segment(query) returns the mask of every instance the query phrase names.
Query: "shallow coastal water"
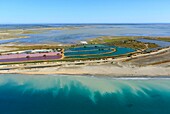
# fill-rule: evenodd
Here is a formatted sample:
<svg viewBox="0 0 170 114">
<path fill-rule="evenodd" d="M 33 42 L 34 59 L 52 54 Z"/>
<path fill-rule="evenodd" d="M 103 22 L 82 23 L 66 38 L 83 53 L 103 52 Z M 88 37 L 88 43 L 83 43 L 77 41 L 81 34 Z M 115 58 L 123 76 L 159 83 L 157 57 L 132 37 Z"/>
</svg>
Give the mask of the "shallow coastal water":
<svg viewBox="0 0 170 114">
<path fill-rule="evenodd" d="M 170 42 L 162 41 L 157 40 L 145 39 L 141 39 L 143 38 L 136 40 L 142 42 L 154 43 L 160 46 L 161 47 L 166 47 L 170 46 Z"/>
<path fill-rule="evenodd" d="M 18 114 L 35 114 L 39 113 L 43 114 L 47 113 L 52 114 L 99 114 L 169 114 L 170 112 L 170 79 L 168 78 L 118 78 L 104 77 L 82 76 L 76 76 L 68 75 L 70 76 L 62 75 L 30 75 L 8 74 L 0 74 L 0 108 L 1 114 L 7 113 Z"/>
<path fill-rule="evenodd" d="M 6 40 L 0 41 L 0 43 L 16 42 L 23 43 L 58 43 L 56 42 L 63 43 L 75 43 L 81 40 L 85 40 L 91 38 L 95 38 L 101 36 L 170 36 L 170 24 L 42 24 L 36 25 L 29 24 L 31 25 L 0 25 L 0 29 L 8 28 L 15 29 L 37 28 L 48 27 L 77 27 L 76 29 L 60 30 L 55 30 L 39 34 L 33 34 L 27 35 L 30 37 L 28 38 L 18 39 Z"/>
</svg>

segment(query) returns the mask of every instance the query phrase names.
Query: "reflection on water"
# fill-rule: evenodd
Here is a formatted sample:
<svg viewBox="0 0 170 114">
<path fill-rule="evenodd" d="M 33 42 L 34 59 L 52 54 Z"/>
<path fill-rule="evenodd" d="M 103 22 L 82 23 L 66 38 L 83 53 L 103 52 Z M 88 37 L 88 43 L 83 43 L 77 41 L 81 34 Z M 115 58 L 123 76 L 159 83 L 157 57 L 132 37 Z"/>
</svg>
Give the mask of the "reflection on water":
<svg viewBox="0 0 170 114">
<path fill-rule="evenodd" d="M 75 43 L 78 41 L 101 36 L 170 36 L 170 24 L 71 24 L 73 25 L 65 24 L 66 25 L 58 24 L 49 24 L 51 25 L 45 24 L 41 24 L 43 25 L 8 25 L 4 26 L 0 25 L 0 28 L 24 28 L 28 28 L 47 27 L 76 27 L 79 29 L 60 30 L 58 31 L 56 30 L 40 34 L 34 34 L 30 35 L 29 34 L 30 38 L 26 38 L 22 39 L 11 40 L 0 42 L 1 43 L 13 42 L 30 43 L 50 43 L 54 42 L 67 43 Z"/>
<path fill-rule="evenodd" d="M 29 113 L 34 114 L 39 113 L 43 114 L 47 113 L 68 114 L 127 114 L 170 114 L 170 83 L 169 85 L 170 79 L 134 79 L 136 80 L 129 79 L 125 79 L 111 78 L 107 77 L 101 78 L 81 76 L 47 75 L 32 75 L 2 74 L 0 77 L 0 107 L 1 113 L 14 113 L 18 114 Z"/>
</svg>

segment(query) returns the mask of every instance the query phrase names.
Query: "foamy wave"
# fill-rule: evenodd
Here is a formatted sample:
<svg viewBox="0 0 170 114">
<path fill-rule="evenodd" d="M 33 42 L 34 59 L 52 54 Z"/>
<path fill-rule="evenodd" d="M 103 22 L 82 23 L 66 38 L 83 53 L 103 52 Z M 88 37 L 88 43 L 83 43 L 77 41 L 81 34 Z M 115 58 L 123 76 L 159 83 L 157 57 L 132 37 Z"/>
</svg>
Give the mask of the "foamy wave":
<svg viewBox="0 0 170 114">
<path fill-rule="evenodd" d="M 9 74 L 7 75 L 0 75 L 0 86 L 8 86 L 12 88 L 13 87 L 17 88 L 22 87 L 22 91 L 24 95 L 25 92 L 32 92 L 32 94 L 42 91 L 44 92 L 48 91 L 52 92 L 54 96 L 58 95 L 59 91 L 63 89 L 65 94 L 68 95 L 73 88 L 75 88 L 78 90 L 74 92 L 76 92 L 83 95 L 88 93 L 88 95 L 94 102 L 96 93 L 100 93 L 101 95 L 112 94 L 118 94 L 122 96 L 121 99 L 123 99 L 126 95 L 126 91 L 130 92 L 135 96 L 144 95 L 142 96 L 148 97 L 148 95 L 147 91 L 151 91 L 155 90 L 160 91 L 165 91 L 170 92 L 169 79 L 158 78 L 154 78 L 154 80 L 151 78 L 106 78 L 89 77 L 85 76 L 69 76 L 59 75 L 61 76 L 53 75 L 44 76 L 38 75 L 27 75 Z"/>
</svg>

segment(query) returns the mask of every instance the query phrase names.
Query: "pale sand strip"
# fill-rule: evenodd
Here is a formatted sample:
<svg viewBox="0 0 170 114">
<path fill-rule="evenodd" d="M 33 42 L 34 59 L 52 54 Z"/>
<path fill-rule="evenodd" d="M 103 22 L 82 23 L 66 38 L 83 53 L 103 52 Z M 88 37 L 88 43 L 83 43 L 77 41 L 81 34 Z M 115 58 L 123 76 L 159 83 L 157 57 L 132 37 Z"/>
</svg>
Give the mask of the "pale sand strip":
<svg viewBox="0 0 170 114">
<path fill-rule="evenodd" d="M 58 74 L 81 75 L 85 74 L 92 75 L 115 76 L 170 76 L 170 67 L 155 67 L 151 66 L 141 67 L 134 67 L 136 68 L 130 67 L 120 67 L 113 65 L 102 65 L 98 66 L 98 65 L 96 66 L 87 66 L 69 67 L 61 67 L 63 68 L 55 67 L 50 68 L 28 69 L 20 69 L 12 70 L 0 71 L 0 73 L 9 73 L 26 74 Z"/>
</svg>

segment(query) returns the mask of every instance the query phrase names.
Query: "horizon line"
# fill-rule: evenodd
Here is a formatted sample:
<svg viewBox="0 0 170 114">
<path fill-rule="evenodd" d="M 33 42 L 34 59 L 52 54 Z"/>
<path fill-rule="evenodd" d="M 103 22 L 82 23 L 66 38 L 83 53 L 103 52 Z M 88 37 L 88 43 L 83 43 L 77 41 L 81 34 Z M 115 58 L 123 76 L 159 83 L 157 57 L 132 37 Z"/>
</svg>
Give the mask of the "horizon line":
<svg viewBox="0 0 170 114">
<path fill-rule="evenodd" d="M 151 22 L 153 23 L 149 22 L 143 23 L 144 22 L 132 23 L 127 23 L 129 22 L 125 23 L 127 22 L 123 22 L 121 23 L 0 23 L 0 25 L 15 25 L 19 24 L 23 25 L 26 24 L 24 25 L 31 24 L 170 24 L 170 22 Z"/>
</svg>

